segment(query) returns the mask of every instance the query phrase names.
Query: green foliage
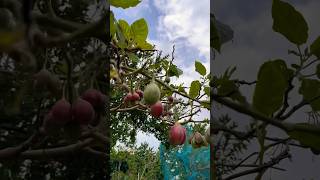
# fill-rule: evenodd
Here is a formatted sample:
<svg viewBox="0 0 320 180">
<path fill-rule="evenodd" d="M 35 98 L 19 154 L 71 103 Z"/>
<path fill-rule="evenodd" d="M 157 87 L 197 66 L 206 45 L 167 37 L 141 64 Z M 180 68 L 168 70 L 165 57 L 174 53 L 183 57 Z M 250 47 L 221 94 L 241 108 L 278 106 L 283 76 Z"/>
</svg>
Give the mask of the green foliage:
<svg viewBox="0 0 320 180">
<path fill-rule="evenodd" d="M 193 98 L 197 98 L 195 97 L 199 96 L 201 88 L 201 83 L 197 80 L 193 81 L 192 81 L 189 92 L 189 96 Z"/>
<path fill-rule="evenodd" d="M 269 61 L 264 63 L 260 68 L 257 79 L 257 83 L 255 89 L 253 97 L 253 105 L 256 110 L 268 116 L 270 116 L 279 109 L 282 105 L 285 91 L 288 86 L 288 76 L 286 76 L 287 70 L 284 61 L 280 60 L 276 60 L 274 61 Z"/>
<path fill-rule="evenodd" d="M 145 19 L 140 19 L 136 21 L 131 25 L 131 30 L 133 34 L 134 40 L 135 40 L 137 44 L 141 44 L 145 42 L 147 38 L 148 34 L 148 27 L 146 22 Z"/>
<path fill-rule="evenodd" d="M 197 71 L 200 75 L 205 76 L 206 74 L 206 69 L 204 65 L 199 61 L 195 61 L 195 67 L 196 73 Z"/>
<path fill-rule="evenodd" d="M 175 76 L 178 77 L 183 74 L 183 71 L 176 66 L 177 65 L 171 64 L 167 73 L 168 73 L 168 76 L 171 77 Z"/>
<path fill-rule="evenodd" d="M 299 92 L 302 96 L 303 95 L 304 100 L 309 101 L 311 106 L 313 110 L 314 111 L 319 111 L 320 109 L 320 98 L 316 98 L 319 97 L 320 97 L 320 90 L 319 92 L 320 86 L 320 81 L 315 79 L 303 79 L 302 82 L 301 86 L 299 90 Z"/>
<path fill-rule="evenodd" d="M 320 58 L 320 36 L 311 44 L 310 49 L 311 54 L 315 55 L 317 58 Z"/>
<path fill-rule="evenodd" d="M 110 4 L 115 7 L 116 7 L 120 8 L 119 7 L 124 9 L 137 6 L 141 1 L 142 0 L 110 0 Z"/>
<path fill-rule="evenodd" d="M 295 44 L 300 45 L 306 43 L 306 42 L 308 38 L 308 27 L 307 23 L 301 13 L 296 10 L 293 6 L 288 3 L 278 0 L 273 0 L 272 10 L 273 24 L 273 29 L 274 31 L 279 33 L 286 37 L 289 41 Z"/>
<path fill-rule="evenodd" d="M 111 38 L 113 38 L 119 47 L 123 49 L 125 48 L 130 49 L 139 48 L 143 50 L 149 50 L 153 49 L 153 46 L 146 41 L 148 34 L 148 26 L 146 21 L 142 18 L 137 20 L 130 25 L 125 21 L 126 20 L 121 19 L 117 21 L 114 17 L 114 15 L 111 11 L 110 24 L 110 32 Z"/>
<path fill-rule="evenodd" d="M 298 123 L 294 125 L 294 129 L 293 131 L 289 131 L 287 132 L 290 137 L 291 138 L 296 140 L 300 142 L 301 145 L 307 146 L 311 148 L 313 150 L 320 151 L 320 132 L 316 133 L 308 132 L 300 130 L 298 129 L 302 127 L 305 128 L 309 128 L 311 129 L 315 127 L 315 125 L 313 125 L 306 123 Z"/>
<path fill-rule="evenodd" d="M 210 25 L 210 46 L 212 47 L 219 52 L 220 52 L 221 48 L 221 43 L 219 35 L 217 30 L 215 21 L 217 21 L 214 18 L 213 14 L 209 15 L 211 16 Z"/>
</svg>

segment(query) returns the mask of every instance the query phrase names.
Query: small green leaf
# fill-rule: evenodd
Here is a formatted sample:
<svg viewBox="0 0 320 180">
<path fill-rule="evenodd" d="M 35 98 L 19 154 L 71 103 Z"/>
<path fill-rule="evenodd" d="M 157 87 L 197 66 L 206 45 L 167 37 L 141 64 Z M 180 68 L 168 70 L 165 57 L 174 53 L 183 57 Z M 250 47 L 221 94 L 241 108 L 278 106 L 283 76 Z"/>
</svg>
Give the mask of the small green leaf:
<svg viewBox="0 0 320 180">
<path fill-rule="evenodd" d="M 195 61 L 195 68 L 198 73 L 203 76 L 207 75 L 206 74 L 206 69 L 204 65 L 199 61 Z"/>
<path fill-rule="evenodd" d="M 227 79 L 222 78 L 217 80 L 218 90 L 218 95 L 223 96 L 227 96 L 234 100 L 235 100 L 242 103 L 243 102 L 245 101 L 245 97 L 240 93 L 239 89 L 236 85 L 234 81 Z"/>
<path fill-rule="evenodd" d="M 128 56 L 130 60 L 134 63 L 140 62 L 139 61 L 139 57 L 133 53 L 127 53 Z"/>
<path fill-rule="evenodd" d="M 189 91 L 189 96 L 193 98 L 195 98 L 199 95 L 201 88 L 201 83 L 197 80 L 193 81 L 192 81 Z"/>
<path fill-rule="evenodd" d="M 141 1 L 139 0 L 110 0 L 110 4 L 115 7 L 119 8 L 119 7 L 124 9 L 137 6 Z"/>
<path fill-rule="evenodd" d="M 308 38 L 308 27 L 307 23 L 301 13 L 296 10 L 293 6 L 288 3 L 278 0 L 273 0 L 272 9 L 273 25 L 273 29 L 274 31 L 279 33 L 286 37 L 289 41 L 295 44 L 300 45 L 306 43 L 306 42 Z"/>
<path fill-rule="evenodd" d="M 181 84 L 178 88 L 178 91 L 181 92 L 186 93 L 186 92 L 183 86 Z"/>
<path fill-rule="evenodd" d="M 320 58 L 320 36 L 311 44 L 310 49 L 311 54 L 315 55 L 317 58 Z"/>
<path fill-rule="evenodd" d="M 168 72 L 168 76 L 171 77 L 175 76 L 178 77 L 183 74 L 183 71 L 176 66 L 177 65 L 172 64 L 169 69 Z"/>
<path fill-rule="evenodd" d="M 211 105 L 210 101 L 202 101 L 201 104 L 203 107 L 209 110 L 211 109 Z"/>
<path fill-rule="evenodd" d="M 131 30 L 133 34 L 135 42 L 138 44 L 139 47 L 139 44 L 144 44 L 147 38 L 148 33 L 148 29 L 147 22 L 146 23 L 145 19 L 142 18 L 134 22 L 131 26 Z"/>
<path fill-rule="evenodd" d="M 212 47 L 219 52 L 220 52 L 221 48 L 221 43 L 219 35 L 215 24 L 215 20 L 213 15 L 211 15 L 210 26 L 210 46 Z"/>
<path fill-rule="evenodd" d="M 288 85 L 287 76 L 287 70 L 283 66 L 286 64 L 281 60 L 277 60 L 273 61 L 269 61 L 264 63 L 260 68 L 258 75 L 257 82 L 254 93 L 253 100 L 253 105 L 256 110 L 268 116 L 270 116 L 280 108 L 283 102 L 284 94 L 286 89 Z"/>
<path fill-rule="evenodd" d="M 204 86 L 204 91 L 207 96 L 210 96 L 210 88 L 211 87 L 207 86 L 205 88 Z"/>
<path fill-rule="evenodd" d="M 320 109 L 320 98 L 314 99 L 319 96 L 320 96 L 320 84 L 319 80 L 313 79 L 303 79 L 302 82 L 301 86 L 299 90 L 299 92 L 302 96 L 303 94 L 303 98 L 308 101 L 312 101 L 310 104 L 314 112 L 315 111 L 319 111 Z"/>
</svg>

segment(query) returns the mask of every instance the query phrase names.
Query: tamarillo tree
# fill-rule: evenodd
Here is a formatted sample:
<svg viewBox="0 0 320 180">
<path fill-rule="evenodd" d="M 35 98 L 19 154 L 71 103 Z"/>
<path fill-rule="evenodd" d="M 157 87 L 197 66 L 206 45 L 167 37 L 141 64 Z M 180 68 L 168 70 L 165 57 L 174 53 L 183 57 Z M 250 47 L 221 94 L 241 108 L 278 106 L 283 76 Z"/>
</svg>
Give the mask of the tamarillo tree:
<svg viewBox="0 0 320 180">
<path fill-rule="evenodd" d="M 236 120 L 231 119 L 229 115 L 224 115 L 218 118 L 215 114 L 211 114 L 211 128 L 212 144 L 215 147 L 211 151 L 214 161 L 212 161 L 212 169 L 213 179 L 223 179 L 228 180 L 255 174 L 255 180 L 262 179 L 265 172 L 271 168 L 277 170 L 284 170 L 276 165 L 280 162 L 291 157 L 290 150 L 295 147 L 310 149 L 312 153 L 318 155 L 320 151 L 319 141 L 320 137 L 320 129 L 319 124 L 315 121 L 304 122 L 302 119 L 297 123 L 290 122 L 291 117 L 305 106 L 309 107 L 310 111 L 306 116 L 317 119 L 320 104 L 319 93 L 320 83 L 319 79 L 320 38 L 312 39 L 308 38 L 308 25 L 301 13 L 294 8 L 291 4 L 278 0 L 273 0 L 271 10 L 273 21 L 272 27 L 274 31 L 280 34 L 297 48 L 287 51 L 296 59 L 297 63 L 289 65 L 287 61 L 282 59 L 275 59 L 267 61 L 260 66 L 256 81 L 249 82 L 232 77 L 235 68 L 227 69 L 223 75 L 212 74 L 211 89 L 212 111 L 220 105 L 227 107 L 235 111 L 248 116 L 252 120 L 245 130 L 239 127 Z M 212 14 L 211 25 L 211 47 L 219 53 L 223 42 L 223 27 Z M 267 129 L 271 127 L 277 128 L 287 135 L 283 137 L 271 137 Z M 252 97 L 247 97 L 241 94 L 240 87 L 244 85 L 252 86 L 253 92 Z M 299 94 L 301 99 L 300 103 L 294 104 L 288 99 L 292 98 L 293 94 Z M 252 153 L 248 152 L 247 147 L 254 143 L 258 144 L 259 150 Z M 271 156 L 270 153 L 275 147 L 284 147 Z M 248 102 L 247 98 L 252 98 L 252 102 Z M 212 61 L 213 67 L 216 61 Z M 310 40 L 311 44 L 306 44 Z M 248 154 L 244 157 L 243 158 L 243 154 Z"/>
<path fill-rule="evenodd" d="M 18 0 L 0 0 L 1 27 L 0 32 L 0 82 L 1 86 L 0 109 L 0 134 L 1 138 L 0 153 L 0 173 L 1 179 L 45 179 L 45 177 L 52 179 L 105 179 L 108 172 L 108 160 L 110 148 L 107 113 L 108 97 L 108 56 L 107 52 L 108 32 L 108 6 L 105 1 L 93 1 L 73 0 L 69 1 L 45 0 L 26 1 Z"/>
<path fill-rule="evenodd" d="M 174 77 L 181 78 L 183 71 L 174 64 L 174 47 L 171 55 L 162 55 L 161 51 L 147 41 L 148 33 L 148 26 L 146 21 L 142 18 L 137 20 L 130 24 L 124 19 L 117 19 L 111 10 L 110 21 L 110 34 L 111 38 L 110 49 L 110 87 L 111 91 L 110 102 L 110 110 L 112 122 L 112 134 L 113 146 L 118 140 L 125 141 L 125 137 L 132 137 L 133 141 L 138 130 L 152 134 L 163 143 L 172 148 L 182 145 L 186 140 L 186 128 L 182 125 L 191 124 L 191 125 L 198 124 L 194 130 L 197 135 L 189 142 L 195 145 L 195 148 L 208 145 L 204 133 L 209 123 L 209 119 L 200 120 L 196 121 L 195 118 L 201 111 L 210 109 L 210 100 L 209 96 L 210 92 L 209 84 L 210 78 L 210 73 L 200 61 L 195 61 L 195 70 L 201 75 L 200 79 L 192 81 L 190 87 L 183 84 L 176 85 L 170 81 Z M 140 1 L 111 1 L 111 7 L 124 9 L 133 7 L 139 4 Z M 115 138 L 128 133 L 120 139 Z"/>
</svg>

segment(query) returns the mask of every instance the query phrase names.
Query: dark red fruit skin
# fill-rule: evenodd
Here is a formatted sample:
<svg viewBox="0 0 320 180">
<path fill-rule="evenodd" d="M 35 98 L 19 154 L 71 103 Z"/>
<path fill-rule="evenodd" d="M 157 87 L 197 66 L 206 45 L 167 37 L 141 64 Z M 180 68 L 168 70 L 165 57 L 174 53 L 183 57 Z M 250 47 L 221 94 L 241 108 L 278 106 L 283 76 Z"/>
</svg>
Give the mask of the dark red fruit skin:
<svg viewBox="0 0 320 180">
<path fill-rule="evenodd" d="M 95 89 L 89 89 L 85 91 L 81 96 L 82 99 L 88 102 L 96 109 L 96 108 L 100 108 L 104 104 L 103 95 L 101 92 Z"/>
<path fill-rule="evenodd" d="M 129 93 L 125 96 L 124 101 L 127 102 L 132 101 L 133 97 L 132 99 L 132 93 Z"/>
<path fill-rule="evenodd" d="M 140 97 L 138 93 L 134 92 L 132 95 L 132 101 L 139 101 L 140 99 Z"/>
<path fill-rule="evenodd" d="M 169 141 L 171 145 L 180 145 L 184 144 L 184 143 L 186 139 L 186 130 L 183 126 L 178 123 L 177 123 L 171 127 L 169 133 Z"/>
<path fill-rule="evenodd" d="M 136 94 L 137 92 L 141 99 L 142 97 L 143 99 L 143 91 L 141 90 L 136 90 Z"/>
<path fill-rule="evenodd" d="M 91 104 L 87 101 L 82 99 L 83 98 L 78 98 L 72 105 L 72 111 L 73 121 L 75 121 L 79 123 L 79 124 L 86 125 L 91 121 L 93 120 L 95 116 L 95 112 L 94 109 Z"/>
<path fill-rule="evenodd" d="M 171 103 L 173 103 L 174 99 L 172 96 L 169 96 L 168 98 L 168 102 Z"/>
<path fill-rule="evenodd" d="M 157 117 L 155 118 L 159 118 L 163 113 L 164 109 L 162 104 L 159 100 L 158 102 L 150 106 L 151 112 L 150 112 L 152 116 Z"/>
<path fill-rule="evenodd" d="M 52 114 L 52 117 L 54 121 L 58 124 L 64 124 L 71 120 L 71 106 L 69 102 L 65 99 L 63 98 L 61 99 L 55 103 L 51 110 Z"/>
<path fill-rule="evenodd" d="M 39 130 L 40 133 L 44 135 L 50 135 L 54 136 L 59 134 L 59 130 L 60 130 L 62 126 L 58 122 L 58 125 L 53 118 L 51 110 L 48 114 L 46 114 L 42 123 L 42 125 Z"/>
</svg>

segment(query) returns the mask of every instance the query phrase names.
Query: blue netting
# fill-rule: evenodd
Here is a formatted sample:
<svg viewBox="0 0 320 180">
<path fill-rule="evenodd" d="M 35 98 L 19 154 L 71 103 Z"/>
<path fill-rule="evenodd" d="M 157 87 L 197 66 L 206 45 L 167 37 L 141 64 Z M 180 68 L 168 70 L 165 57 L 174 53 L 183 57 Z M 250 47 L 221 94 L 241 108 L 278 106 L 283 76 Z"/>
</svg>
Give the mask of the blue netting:
<svg viewBox="0 0 320 180">
<path fill-rule="evenodd" d="M 192 133 L 192 128 L 189 126 L 187 126 L 187 139 L 184 145 L 175 148 L 167 149 L 162 143 L 160 146 L 160 157 L 161 169 L 165 180 L 173 180 L 177 179 L 178 180 L 182 179 L 191 180 L 206 180 L 210 178 L 210 146 L 206 147 L 203 147 L 195 149 L 187 142 Z"/>
</svg>

